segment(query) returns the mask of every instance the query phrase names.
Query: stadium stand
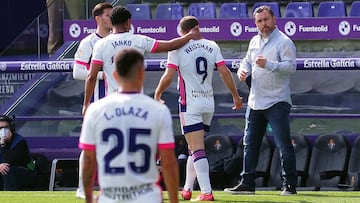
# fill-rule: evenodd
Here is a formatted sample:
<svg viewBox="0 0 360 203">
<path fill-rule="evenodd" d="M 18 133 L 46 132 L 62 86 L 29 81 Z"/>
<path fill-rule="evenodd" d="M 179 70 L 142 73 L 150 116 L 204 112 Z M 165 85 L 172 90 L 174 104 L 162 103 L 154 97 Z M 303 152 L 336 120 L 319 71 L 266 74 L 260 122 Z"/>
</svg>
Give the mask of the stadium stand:
<svg viewBox="0 0 360 203">
<path fill-rule="evenodd" d="M 354 1 L 351 5 L 349 16 L 352 17 L 360 17 L 360 1 Z"/>
<path fill-rule="evenodd" d="M 281 17 L 280 6 L 278 2 L 257 2 L 253 5 L 252 10 L 252 14 L 257 7 L 265 5 L 271 7 L 273 11 L 275 17 Z"/>
<path fill-rule="evenodd" d="M 77 188 L 78 184 L 78 178 L 79 162 L 78 158 L 65 158 L 61 159 L 54 159 L 52 162 L 49 184 L 49 191 L 60 190 L 74 190 Z"/>
<path fill-rule="evenodd" d="M 298 191 L 304 190 L 308 190 L 312 191 L 317 190 L 328 190 L 337 189 L 337 185 L 344 182 L 346 175 L 350 151 L 350 147 L 348 142 L 344 136 L 337 134 L 325 134 L 319 136 L 316 140 L 313 148 L 309 166 L 307 182 L 305 187 L 298 187 Z"/>
<path fill-rule="evenodd" d="M 345 190 L 354 190 L 359 191 L 360 189 L 360 163 L 359 159 L 360 155 L 360 137 L 358 137 L 354 142 L 352 147 L 349 159 L 348 169 L 347 174 L 347 178 L 346 185 L 344 184 L 339 184 L 338 187 Z"/>
<path fill-rule="evenodd" d="M 289 2 L 286 7 L 285 13 L 285 17 L 290 18 L 301 18 L 314 17 L 313 5 L 309 2 Z"/>
<path fill-rule="evenodd" d="M 233 19 L 244 18 L 248 18 L 248 13 L 247 4 L 245 3 L 224 3 L 220 5 L 219 18 L 222 19 Z"/>
<path fill-rule="evenodd" d="M 234 152 L 233 143 L 230 137 L 222 134 L 213 134 L 205 137 L 204 141 L 205 145 L 205 150 L 209 163 L 210 174 L 210 178 L 211 184 L 214 189 L 222 189 L 228 185 L 225 185 L 229 182 L 232 177 L 226 174 L 224 170 L 224 159 L 228 158 L 232 156 Z"/>
<path fill-rule="evenodd" d="M 291 140 L 294 148 L 296 159 L 296 167 L 298 174 L 298 186 L 305 187 L 306 180 L 309 164 L 311 152 L 311 146 L 309 142 L 305 136 L 301 135 L 292 135 Z M 263 190 L 279 190 L 282 186 L 281 170 L 280 163 L 280 155 L 279 150 L 275 147 L 271 163 L 270 171 L 268 179 L 267 187 L 257 188 Z"/>
<path fill-rule="evenodd" d="M 177 3 L 164 3 L 162 4 L 158 4 L 156 8 L 155 15 L 155 19 L 159 20 L 168 19 L 180 19 L 184 16 L 184 12 L 183 7 L 181 4 Z"/>
<path fill-rule="evenodd" d="M 191 3 L 188 8 L 188 15 L 191 15 L 196 17 L 199 19 L 211 19 L 216 18 L 216 5 L 213 3 Z"/>
<path fill-rule="evenodd" d="M 302 187 L 306 185 L 307 176 L 310 160 L 312 149 L 311 145 L 308 139 L 303 135 L 292 135 L 291 138 L 293 146 L 295 151 L 296 161 L 296 167 L 298 174 L 298 186 Z"/>
<path fill-rule="evenodd" d="M 318 17 L 345 17 L 347 16 L 346 7 L 345 3 L 341 1 L 330 1 L 326 2 L 322 2 L 319 4 L 318 11 Z"/>
<path fill-rule="evenodd" d="M 130 11 L 132 14 L 132 19 L 137 20 L 150 20 L 151 18 L 151 9 L 149 4 L 127 4 L 126 6 Z"/>
</svg>

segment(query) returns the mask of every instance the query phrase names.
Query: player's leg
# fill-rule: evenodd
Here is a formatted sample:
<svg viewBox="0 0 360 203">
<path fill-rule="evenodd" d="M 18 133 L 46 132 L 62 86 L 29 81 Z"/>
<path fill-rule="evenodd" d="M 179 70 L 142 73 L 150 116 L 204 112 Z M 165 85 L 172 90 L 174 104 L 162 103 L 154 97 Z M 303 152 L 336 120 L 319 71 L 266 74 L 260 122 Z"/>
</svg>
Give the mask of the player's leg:
<svg viewBox="0 0 360 203">
<path fill-rule="evenodd" d="M 194 182 L 196 177 L 196 174 L 195 169 L 193 163 L 193 159 L 192 152 L 190 146 L 189 147 L 189 154 L 186 165 L 186 175 L 184 187 L 183 189 L 186 191 L 192 191 L 193 189 Z"/>
<path fill-rule="evenodd" d="M 186 200 L 190 200 L 192 195 L 193 188 L 194 182 L 196 178 L 196 174 L 194 166 L 192 152 L 191 147 L 192 146 L 188 145 L 189 155 L 187 160 L 186 171 L 185 183 L 183 189 L 181 193 L 182 197 Z M 187 122 L 191 122 L 185 112 L 180 112 L 180 121 L 182 128 L 182 134 L 184 134 L 184 130 L 183 126 L 187 125 L 186 124 L 185 120 L 187 120 Z M 187 143 L 189 143 L 188 140 Z"/>
<path fill-rule="evenodd" d="M 183 127 L 185 134 L 186 139 L 190 148 L 192 151 L 193 162 L 199 184 L 201 191 L 201 195 L 196 199 L 204 201 L 213 201 L 214 199 L 212 194 L 212 190 L 209 177 L 209 165 L 208 160 L 205 153 L 204 144 L 204 136 L 205 132 L 204 129 L 208 130 L 212 117 L 212 113 L 208 113 L 200 115 L 188 115 L 189 119 L 193 121 L 191 125 L 188 125 Z"/>
<path fill-rule="evenodd" d="M 85 199 L 85 195 L 83 186 L 82 181 L 82 170 L 81 170 L 83 165 L 81 160 L 82 160 L 83 155 L 83 151 L 81 151 L 79 159 L 79 179 L 78 188 L 76 192 L 76 197 L 83 199 Z"/>
</svg>

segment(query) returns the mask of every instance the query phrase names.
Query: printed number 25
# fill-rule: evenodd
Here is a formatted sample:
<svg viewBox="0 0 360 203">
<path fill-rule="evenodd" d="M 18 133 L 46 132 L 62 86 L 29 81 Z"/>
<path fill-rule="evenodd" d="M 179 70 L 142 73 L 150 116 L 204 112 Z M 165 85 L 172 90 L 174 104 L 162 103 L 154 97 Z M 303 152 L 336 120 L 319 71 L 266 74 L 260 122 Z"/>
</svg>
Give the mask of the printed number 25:
<svg viewBox="0 0 360 203">
<path fill-rule="evenodd" d="M 125 167 L 111 167 L 110 162 L 117 156 L 123 152 L 125 144 L 128 144 L 128 153 L 135 153 L 143 150 L 143 154 L 144 160 L 143 165 L 137 166 L 135 162 L 129 162 L 130 169 L 134 172 L 140 174 L 144 173 L 148 171 L 150 166 L 150 160 L 151 150 L 149 146 L 145 144 L 136 144 L 136 140 L 138 136 L 150 136 L 152 130 L 148 129 L 144 129 L 130 128 L 129 143 L 124 143 L 124 135 L 122 131 L 118 129 L 114 128 L 110 128 L 103 131 L 102 136 L 103 142 L 106 143 L 108 142 L 110 137 L 116 137 L 117 141 L 117 145 L 113 148 L 106 154 L 104 158 L 105 164 L 105 174 L 120 174 L 125 173 Z"/>
<path fill-rule="evenodd" d="M 198 57 L 197 59 L 196 57 L 196 68 L 197 74 L 202 75 L 203 75 L 202 81 L 201 84 L 203 84 L 208 74 L 207 71 L 207 62 L 206 58 L 202 57 Z"/>
</svg>

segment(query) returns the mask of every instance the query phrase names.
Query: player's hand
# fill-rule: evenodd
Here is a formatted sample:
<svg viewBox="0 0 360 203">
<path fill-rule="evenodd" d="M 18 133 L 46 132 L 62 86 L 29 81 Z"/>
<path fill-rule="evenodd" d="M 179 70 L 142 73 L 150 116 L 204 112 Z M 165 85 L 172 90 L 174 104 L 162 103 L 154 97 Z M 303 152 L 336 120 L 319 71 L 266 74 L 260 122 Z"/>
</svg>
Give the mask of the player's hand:
<svg viewBox="0 0 360 203">
<path fill-rule="evenodd" d="M 267 61 L 267 59 L 261 55 L 258 55 L 256 59 L 256 63 L 259 67 L 264 68 Z"/>
<path fill-rule="evenodd" d="M 248 71 L 244 69 L 243 69 L 241 70 L 240 70 L 237 74 L 239 78 L 240 81 L 245 81 L 248 76 Z"/>
<path fill-rule="evenodd" d="M 1 163 L 0 166 L 0 172 L 3 176 L 4 175 L 8 174 L 10 165 L 7 163 Z"/>
<path fill-rule="evenodd" d="M 159 103 L 165 104 L 165 101 L 161 99 L 161 98 L 160 94 L 159 96 L 154 95 L 154 100 L 161 102 Z"/>
<path fill-rule="evenodd" d="M 191 29 L 189 33 L 191 34 L 191 38 L 197 40 L 202 38 L 202 37 L 199 26 L 195 26 L 195 27 Z"/>
<path fill-rule="evenodd" d="M 234 107 L 231 108 L 234 110 L 240 110 L 242 107 L 243 106 L 242 101 L 242 97 L 238 96 L 234 97 L 233 96 Z"/>
<path fill-rule="evenodd" d="M 82 115 L 85 116 L 85 114 L 87 110 L 87 109 L 89 106 L 89 104 L 85 104 L 87 105 L 83 105 L 82 111 Z"/>
</svg>

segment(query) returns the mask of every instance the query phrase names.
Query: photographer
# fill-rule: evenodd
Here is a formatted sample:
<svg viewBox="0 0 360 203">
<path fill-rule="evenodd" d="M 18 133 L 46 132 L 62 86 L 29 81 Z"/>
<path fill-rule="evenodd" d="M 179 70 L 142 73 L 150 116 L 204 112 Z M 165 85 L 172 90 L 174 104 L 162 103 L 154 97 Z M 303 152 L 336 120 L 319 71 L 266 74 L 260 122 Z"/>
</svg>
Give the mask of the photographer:
<svg viewBox="0 0 360 203">
<path fill-rule="evenodd" d="M 28 146 L 24 138 L 15 132 L 15 126 L 12 119 L 4 115 L 0 117 L 0 190 L 23 190 L 29 187 L 35 183 L 36 178 L 36 174 L 34 169 L 35 165 L 30 154 Z"/>
</svg>

